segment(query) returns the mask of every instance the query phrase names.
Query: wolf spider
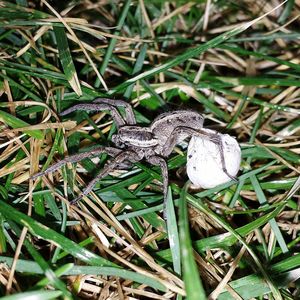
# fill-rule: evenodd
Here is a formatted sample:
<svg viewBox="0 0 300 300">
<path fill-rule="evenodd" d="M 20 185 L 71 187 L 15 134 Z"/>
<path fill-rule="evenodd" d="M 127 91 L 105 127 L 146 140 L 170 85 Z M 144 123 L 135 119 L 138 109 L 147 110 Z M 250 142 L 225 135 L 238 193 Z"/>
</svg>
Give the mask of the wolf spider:
<svg viewBox="0 0 300 300">
<path fill-rule="evenodd" d="M 153 121 L 149 127 L 143 127 L 136 125 L 136 120 L 131 106 L 126 101 L 101 98 L 97 98 L 92 103 L 75 105 L 59 114 L 63 116 L 75 111 L 101 111 L 105 110 L 110 112 L 118 131 L 112 137 L 112 141 L 116 147 L 104 147 L 100 146 L 86 152 L 69 156 L 59 161 L 43 171 L 33 175 L 32 179 L 45 175 L 58 169 L 68 163 L 75 163 L 87 158 L 93 157 L 105 153 L 113 157 L 113 160 L 105 164 L 102 170 L 88 184 L 77 198 L 72 201 L 73 205 L 84 196 L 91 192 L 94 186 L 99 180 L 107 175 L 112 171 L 116 169 L 126 161 L 133 163 L 144 160 L 152 165 L 161 167 L 163 182 L 163 196 L 164 194 L 163 209 L 164 219 L 166 219 L 166 204 L 168 188 L 168 169 L 166 159 L 171 153 L 176 144 L 182 141 L 189 136 L 199 136 L 208 139 L 216 144 L 220 150 L 222 169 L 230 179 L 234 179 L 227 171 L 224 158 L 223 147 L 219 134 L 205 131 L 203 127 L 204 117 L 200 114 L 194 111 L 184 110 L 180 110 L 164 113 L 160 115 Z M 121 107 L 125 109 L 125 115 L 123 118 L 118 109 Z"/>
</svg>

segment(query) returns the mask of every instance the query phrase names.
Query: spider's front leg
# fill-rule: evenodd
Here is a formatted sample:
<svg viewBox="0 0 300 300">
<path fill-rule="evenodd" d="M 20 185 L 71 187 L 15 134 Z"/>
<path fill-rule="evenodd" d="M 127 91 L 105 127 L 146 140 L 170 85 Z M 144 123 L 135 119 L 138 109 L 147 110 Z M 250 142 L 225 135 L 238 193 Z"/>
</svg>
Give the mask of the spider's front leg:
<svg viewBox="0 0 300 300">
<path fill-rule="evenodd" d="M 126 124 L 124 120 L 118 111 L 114 106 L 104 103 L 89 103 L 85 104 L 78 104 L 71 107 L 67 109 L 60 113 L 60 116 L 63 116 L 75 111 L 102 111 L 106 110 L 110 111 L 111 114 L 113 118 L 117 128 L 118 128 Z"/>
<path fill-rule="evenodd" d="M 126 124 L 131 125 L 132 125 L 136 124 L 136 120 L 131 105 L 125 101 L 106 98 L 98 98 L 94 100 L 93 103 L 106 104 L 115 107 L 121 107 L 125 108 L 126 115 L 125 116 L 125 120 Z"/>
<path fill-rule="evenodd" d="M 147 159 L 147 161 L 151 164 L 157 166 L 159 166 L 161 169 L 163 180 L 163 193 L 164 197 L 163 206 L 163 217 L 166 223 L 167 221 L 166 208 L 167 204 L 168 186 L 168 169 L 166 161 L 162 157 L 156 156 L 152 156 Z"/>
</svg>

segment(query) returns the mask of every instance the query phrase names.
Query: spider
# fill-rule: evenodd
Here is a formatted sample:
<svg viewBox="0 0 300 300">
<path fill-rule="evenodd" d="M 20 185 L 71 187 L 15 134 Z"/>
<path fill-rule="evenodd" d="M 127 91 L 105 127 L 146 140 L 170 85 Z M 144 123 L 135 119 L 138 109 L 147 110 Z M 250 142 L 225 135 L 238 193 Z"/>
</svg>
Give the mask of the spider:
<svg viewBox="0 0 300 300">
<path fill-rule="evenodd" d="M 143 127 L 136 125 L 136 120 L 131 106 L 126 102 L 122 100 L 116 100 L 104 98 L 97 98 L 92 103 L 75 105 L 59 114 L 63 116 L 76 111 L 110 111 L 112 117 L 117 128 L 117 133 L 112 136 L 112 141 L 116 147 L 104 147 L 100 146 L 86 152 L 69 156 L 59 161 L 43 171 L 32 176 L 32 179 L 45 175 L 58 169 L 68 163 L 75 163 L 87 158 L 93 157 L 105 153 L 113 157 L 113 160 L 105 164 L 103 168 L 85 188 L 79 196 L 71 202 L 75 204 L 84 196 L 91 192 L 96 183 L 111 172 L 119 167 L 126 162 L 135 163 L 144 160 L 150 164 L 161 167 L 163 182 L 163 193 L 164 197 L 163 206 L 163 213 L 165 221 L 166 219 L 166 204 L 168 188 L 168 169 L 166 160 L 173 150 L 176 145 L 188 137 L 195 136 L 199 136 L 208 139 L 217 145 L 220 151 L 222 168 L 223 172 L 231 179 L 236 179 L 228 173 L 225 165 L 225 161 L 223 153 L 223 148 L 220 136 L 217 132 L 205 131 L 203 127 L 204 117 L 197 112 L 188 110 L 180 110 L 164 113 L 160 115 L 153 121 L 149 127 Z M 125 115 L 123 118 L 118 109 L 121 107 L 125 109 Z"/>
</svg>

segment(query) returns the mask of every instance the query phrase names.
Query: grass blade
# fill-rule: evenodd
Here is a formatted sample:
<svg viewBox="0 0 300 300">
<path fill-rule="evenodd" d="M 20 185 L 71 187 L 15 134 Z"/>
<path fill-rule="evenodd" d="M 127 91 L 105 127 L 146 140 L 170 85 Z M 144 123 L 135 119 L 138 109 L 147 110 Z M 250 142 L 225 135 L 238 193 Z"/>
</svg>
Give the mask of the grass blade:
<svg viewBox="0 0 300 300">
<path fill-rule="evenodd" d="M 187 185 L 182 191 L 181 195 L 179 213 L 179 232 L 181 251 L 182 271 L 187 297 L 187 299 L 192 300 L 206 299 L 206 297 L 198 271 L 194 256 L 189 230 L 188 217 L 186 197 L 186 193 Z"/>
<path fill-rule="evenodd" d="M 30 126 L 28 123 L 6 112 L 0 110 L 0 122 L 2 122 L 13 128 L 20 128 Z M 41 140 L 44 138 L 44 134 L 39 130 L 25 130 L 27 131 L 23 131 L 30 136 L 34 137 L 40 140 Z"/>
<path fill-rule="evenodd" d="M 114 89 L 110 90 L 108 94 L 113 94 L 123 89 L 132 84 L 137 82 L 139 80 L 147 78 L 159 73 L 165 71 L 182 63 L 189 59 L 199 55 L 207 50 L 215 47 L 218 45 L 223 43 L 230 38 L 244 31 L 263 18 L 272 12 L 277 9 L 287 1 L 286 0 L 267 13 L 259 17 L 254 20 L 242 25 L 238 26 L 231 30 L 220 35 L 204 44 L 197 47 L 189 50 L 178 56 L 172 59 L 167 62 L 138 75 L 126 81 Z"/>
<path fill-rule="evenodd" d="M 81 260 L 86 262 L 92 264 L 100 266 L 115 266 L 115 264 L 81 247 L 71 240 L 68 239 L 62 235 L 48 227 L 38 222 L 26 215 L 18 211 L 11 206 L 0 200 L 0 210 L 2 215 L 6 218 L 12 220 L 18 224 L 26 226 L 33 235 L 38 236 L 55 244 L 59 246 L 67 252 Z"/>
<path fill-rule="evenodd" d="M 67 37 L 65 31 L 65 29 L 61 27 L 54 26 L 53 28 L 56 39 L 58 49 L 59 53 L 59 57 L 66 77 L 71 86 L 77 95 L 80 96 L 82 95 L 82 91 L 81 88 L 75 67 L 73 62 L 71 53 L 69 47 Z"/>
<path fill-rule="evenodd" d="M 180 246 L 180 242 L 175 211 L 172 197 L 172 193 L 171 188 L 169 188 L 168 193 L 167 208 L 166 206 L 167 216 L 167 226 L 169 239 L 170 249 L 171 251 L 174 270 L 177 274 L 181 274 L 181 263 Z"/>
</svg>

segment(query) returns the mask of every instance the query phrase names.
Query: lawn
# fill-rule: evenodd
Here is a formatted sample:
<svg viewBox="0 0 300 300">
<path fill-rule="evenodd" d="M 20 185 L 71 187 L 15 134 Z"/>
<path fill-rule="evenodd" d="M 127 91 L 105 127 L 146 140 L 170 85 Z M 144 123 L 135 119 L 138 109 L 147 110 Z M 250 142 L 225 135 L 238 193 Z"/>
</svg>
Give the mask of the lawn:
<svg viewBox="0 0 300 300">
<path fill-rule="evenodd" d="M 1 299 L 155 299 L 300 299 L 299 208 L 300 164 L 300 85 L 299 33 L 300 0 L 255 0 L 227 1 L 223 0 L 173 1 L 144 0 L 110 1 L 83 0 L 79 1 L 14 0 L 0 2 L 0 293 Z M 188 138 L 177 145 L 167 160 L 169 177 L 166 222 L 163 216 L 163 178 L 160 168 L 143 161 L 121 167 L 100 179 L 91 191 L 76 204 L 69 203 L 81 195 L 86 185 L 113 159 L 105 154 L 90 157 L 35 178 L 31 177 L 67 156 L 85 152 L 100 146 L 113 146 L 112 135 L 119 131 L 109 110 L 92 111 L 82 110 L 61 116 L 60 112 L 74 105 L 91 103 L 96 98 L 122 99 L 131 105 L 138 124 L 147 127 L 160 114 L 176 110 L 193 110 L 205 116 L 204 127 L 235 137 L 242 149 L 242 160 L 237 179 L 209 189 L 202 189 L 192 185 L 186 173 Z M 120 107 L 119 112 L 124 118 L 126 111 Z"/>
</svg>

